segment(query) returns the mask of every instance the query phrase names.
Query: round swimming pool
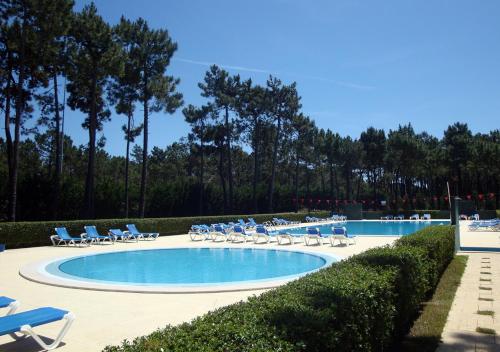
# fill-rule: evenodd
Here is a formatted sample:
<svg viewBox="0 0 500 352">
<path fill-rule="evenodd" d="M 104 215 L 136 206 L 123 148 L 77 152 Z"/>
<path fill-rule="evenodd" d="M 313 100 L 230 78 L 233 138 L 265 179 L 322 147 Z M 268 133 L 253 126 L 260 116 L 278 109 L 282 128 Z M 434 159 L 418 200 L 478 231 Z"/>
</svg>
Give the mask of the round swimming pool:
<svg viewBox="0 0 500 352">
<path fill-rule="evenodd" d="M 39 265 L 37 272 L 46 277 L 44 281 L 29 275 L 29 268 L 22 275 L 35 281 L 71 287 L 108 290 L 152 292 L 225 291 L 273 287 L 319 269 L 337 260 L 333 257 L 314 253 L 286 250 L 251 248 L 171 248 L 118 251 L 64 258 Z"/>
</svg>

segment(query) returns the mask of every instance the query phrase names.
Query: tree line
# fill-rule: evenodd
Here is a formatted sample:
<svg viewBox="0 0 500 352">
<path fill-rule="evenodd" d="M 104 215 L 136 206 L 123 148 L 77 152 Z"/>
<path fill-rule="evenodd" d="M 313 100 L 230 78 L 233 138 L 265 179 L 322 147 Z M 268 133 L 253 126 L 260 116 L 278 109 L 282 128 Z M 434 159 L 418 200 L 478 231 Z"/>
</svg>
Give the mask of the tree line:
<svg viewBox="0 0 500 352">
<path fill-rule="evenodd" d="M 288 84 L 271 75 L 263 85 L 232 74 L 215 65 L 208 70 L 198 85 L 205 104 L 198 106 L 184 104 L 182 95 L 178 90 L 179 78 L 168 75 L 167 68 L 178 46 L 164 29 L 152 29 L 142 18 L 132 21 L 122 17 L 117 25 L 111 26 L 102 19 L 93 3 L 78 12 L 73 11 L 73 2 L 68 0 L 7 0 L 0 4 L 1 33 L 0 40 L 0 108 L 4 116 L 5 138 L 0 138 L 0 178 L 7 181 L 0 186 L 0 219 L 17 220 L 198 215 L 207 214 L 287 211 L 305 207 L 334 208 L 345 202 L 360 202 L 367 208 L 379 208 L 384 200 L 389 207 L 441 208 L 447 206 L 447 181 L 453 195 L 473 196 L 481 207 L 499 207 L 500 130 L 493 130 L 488 134 L 473 134 L 467 124 L 457 123 L 448 127 L 441 139 L 424 132 L 417 134 L 409 123 L 388 132 L 370 127 L 357 138 L 341 136 L 334 131 L 317 127 L 313 119 L 303 112 L 296 83 Z M 152 114 L 170 114 L 181 108 L 191 133 L 163 149 L 148 146 L 149 120 Z M 124 116 L 124 157 L 108 155 L 105 150 L 105 137 L 96 138 L 113 111 Z M 86 117 L 81 127 L 88 132 L 88 145 L 77 146 L 62 131 L 62 117 L 66 104 L 68 108 L 83 112 Z M 61 91 L 68 93 L 67 101 L 61 99 Z M 141 135 L 142 144 L 134 144 Z"/>
</svg>

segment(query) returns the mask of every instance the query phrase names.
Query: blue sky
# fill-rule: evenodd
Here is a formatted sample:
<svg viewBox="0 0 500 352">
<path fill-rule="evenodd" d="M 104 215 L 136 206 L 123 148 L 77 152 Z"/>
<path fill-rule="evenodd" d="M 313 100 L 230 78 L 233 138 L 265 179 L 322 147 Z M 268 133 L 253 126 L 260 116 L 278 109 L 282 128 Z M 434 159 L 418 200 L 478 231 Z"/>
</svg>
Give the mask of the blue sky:
<svg viewBox="0 0 500 352">
<path fill-rule="evenodd" d="M 487 132 L 500 126 L 500 0 L 469 1 L 457 0 L 416 1 L 398 0 L 372 1 L 343 0 L 329 1 L 255 0 L 249 1 L 133 0 L 96 0 L 96 4 L 104 19 L 115 25 L 122 14 L 131 19 L 143 16 L 152 27 L 167 29 L 179 46 L 168 72 L 182 80 L 179 89 L 184 95 L 185 102 L 197 105 L 203 102 L 197 86 L 210 64 L 219 64 L 232 73 L 263 83 L 270 73 L 288 83 L 296 80 L 302 100 L 303 111 L 314 119 L 319 127 L 328 128 L 341 134 L 356 137 L 369 126 L 393 130 L 400 124 L 411 122 L 417 131 L 425 130 L 440 137 L 448 125 L 456 121 L 467 122 L 474 132 Z M 173 115 L 155 114 L 151 117 L 150 145 L 163 147 L 187 134 L 189 130 L 180 110 Z M 114 114 L 111 122 L 106 124 L 103 131 L 107 139 L 106 149 L 112 154 L 123 155 L 125 149 L 121 127 L 126 118 Z M 77 144 L 87 143 L 88 133 L 80 127 L 84 115 L 66 109 L 67 132 Z M 90 2 L 76 0 L 77 9 Z M 141 108 L 135 118 L 141 120 Z"/>
</svg>

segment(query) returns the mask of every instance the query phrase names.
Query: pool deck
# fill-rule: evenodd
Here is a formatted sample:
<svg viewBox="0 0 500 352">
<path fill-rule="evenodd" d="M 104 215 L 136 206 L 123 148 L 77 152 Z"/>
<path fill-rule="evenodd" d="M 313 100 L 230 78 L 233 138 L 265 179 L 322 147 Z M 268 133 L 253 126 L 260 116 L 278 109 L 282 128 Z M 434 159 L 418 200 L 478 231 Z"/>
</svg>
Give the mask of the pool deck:
<svg viewBox="0 0 500 352">
<path fill-rule="evenodd" d="M 460 230 L 461 247 L 477 249 L 475 251 L 464 251 L 460 254 L 468 255 L 468 262 L 460 284 L 458 288 L 441 337 L 442 341 L 437 352 L 470 352 L 477 351 L 500 352 L 500 231 L 469 231 L 468 226 L 471 221 L 460 221 Z M 484 311 L 494 315 L 478 314 L 478 311 Z M 484 332 L 489 329 L 492 334 L 480 333 L 477 329 Z M 496 249 L 496 252 L 489 251 Z"/>
<path fill-rule="evenodd" d="M 187 235 L 161 237 L 155 241 L 140 241 L 136 243 L 117 243 L 113 245 L 82 247 L 42 247 L 8 250 L 0 254 L 0 294 L 17 299 L 22 302 L 18 312 L 44 306 L 51 306 L 72 311 L 77 318 L 57 351 L 101 351 L 105 346 L 118 344 L 125 339 L 129 339 L 148 334 L 169 324 L 173 325 L 188 321 L 211 310 L 246 299 L 250 296 L 260 294 L 266 290 L 181 294 L 163 294 L 97 291 L 59 287 L 29 281 L 19 275 L 19 269 L 35 261 L 54 259 L 58 257 L 134 249 L 168 248 L 175 247 L 206 247 L 209 242 L 212 246 L 233 248 L 250 247 L 303 250 L 345 257 L 362 252 L 367 249 L 395 242 L 398 237 L 380 237 L 374 236 L 358 237 L 356 245 L 331 247 L 328 243 L 321 246 L 306 246 L 302 243 L 279 246 L 275 243 L 256 245 L 249 242 L 245 244 L 224 242 L 214 244 L 210 241 L 192 242 Z M 9 336 L 0 336 L 0 352 L 18 351 L 29 352 L 42 350 L 30 337 L 16 342 Z M 34 329 L 42 336 L 54 338 L 62 326 L 61 321 Z"/>
</svg>

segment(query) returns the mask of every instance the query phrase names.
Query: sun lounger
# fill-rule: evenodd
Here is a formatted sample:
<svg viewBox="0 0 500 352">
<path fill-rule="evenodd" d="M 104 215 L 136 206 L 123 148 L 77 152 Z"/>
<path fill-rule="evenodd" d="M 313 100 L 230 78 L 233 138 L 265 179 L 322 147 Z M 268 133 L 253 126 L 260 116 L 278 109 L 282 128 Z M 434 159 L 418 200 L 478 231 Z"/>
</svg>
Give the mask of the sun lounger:
<svg viewBox="0 0 500 352">
<path fill-rule="evenodd" d="M 20 302 L 11 298 L 4 296 L 0 296 L 0 308 L 7 308 L 9 309 L 6 314 L 7 315 L 13 314 L 17 309 L 20 305 Z"/>
<path fill-rule="evenodd" d="M 126 226 L 129 233 L 130 233 L 134 236 L 138 236 L 138 238 L 155 240 L 156 239 L 159 237 L 159 233 L 148 233 L 140 232 L 137 228 L 135 224 L 127 224 Z"/>
<path fill-rule="evenodd" d="M 16 333 L 21 333 L 25 335 L 30 336 L 45 350 L 52 350 L 58 346 L 68 331 L 74 319 L 74 315 L 67 311 L 49 307 L 45 307 L 0 317 L 0 336 L 9 334 L 10 335 L 17 338 Z M 51 344 L 47 344 L 34 332 L 33 328 L 61 320 L 67 320 L 56 339 Z"/>
<path fill-rule="evenodd" d="M 57 227 L 59 228 L 55 228 L 56 235 L 49 236 L 51 241 L 54 246 L 58 246 L 62 244 L 65 245 L 72 245 L 83 244 L 90 245 L 90 241 L 88 241 L 84 234 L 80 235 L 80 237 L 74 237 L 70 235 L 65 227 Z"/>
<path fill-rule="evenodd" d="M 474 231 L 480 230 L 483 231 L 495 231 L 500 230 L 500 220 L 498 219 L 493 219 L 491 220 L 473 221 L 469 226 L 469 230 Z"/>
<path fill-rule="evenodd" d="M 248 218 L 249 222 L 248 220 L 248 223 L 251 228 L 255 228 L 258 224 L 253 218 Z"/>
<path fill-rule="evenodd" d="M 416 213 L 414 214 L 413 214 L 408 218 L 411 220 L 419 220 L 420 218 L 418 214 Z"/>
<path fill-rule="evenodd" d="M 259 238 L 264 238 L 266 241 L 266 243 L 272 242 L 270 241 L 274 238 L 275 238 L 278 233 L 275 231 L 270 231 L 267 227 L 260 225 L 255 228 L 254 241 L 256 243 L 258 243 Z"/>
<path fill-rule="evenodd" d="M 215 243 L 219 238 L 223 238 L 223 241 L 230 240 L 230 230 L 229 230 L 225 228 L 220 224 L 213 224 L 210 232 L 210 236 Z"/>
<path fill-rule="evenodd" d="M 120 229 L 110 229 L 109 231 L 110 235 L 114 237 L 115 241 L 120 240 L 123 242 L 124 242 L 133 238 L 132 237 L 130 233 L 126 232 L 124 232 Z M 138 241 L 138 239 L 136 236 L 136 241 Z"/>
<path fill-rule="evenodd" d="M 91 243 L 95 243 L 99 244 L 103 243 L 107 240 L 110 243 L 114 243 L 114 237 L 109 235 L 103 235 L 99 234 L 95 226 L 84 226 L 84 229 L 86 233 L 87 238 L 91 240 Z"/>
<path fill-rule="evenodd" d="M 323 243 L 323 239 L 329 237 L 328 235 L 324 235 L 320 232 L 319 228 L 313 227 L 308 227 L 304 236 L 305 243 L 307 246 L 310 245 L 311 240 L 312 240 L 316 241 L 318 245 L 322 245 Z"/>
<path fill-rule="evenodd" d="M 346 227 L 332 227 L 332 234 L 329 238 L 331 245 L 334 246 L 335 241 L 338 240 L 340 244 L 345 244 L 347 245 L 356 243 L 356 236 L 348 235 Z"/>
<path fill-rule="evenodd" d="M 279 245 L 288 244 L 295 244 L 295 240 L 299 238 L 299 240 L 303 238 L 303 234 L 295 234 L 285 231 L 287 230 L 282 230 L 277 233 L 276 238 L 277 236 L 277 241 Z"/>
<path fill-rule="evenodd" d="M 423 220 L 427 220 L 427 221 L 431 220 L 431 215 L 427 213 L 428 214 L 423 214 L 421 218 Z"/>
<path fill-rule="evenodd" d="M 229 241 L 230 239 L 233 243 L 234 242 L 239 239 L 243 242 L 245 242 L 249 239 L 250 240 L 254 240 L 255 242 L 255 236 L 252 234 L 246 232 L 244 227 L 239 225 L 235 225 L 232 230 L 232 231 L 229 235 Z"/>
<path fill-rule="evenodd" d="M 210 229 L 208 226 L 204 225 L 192 225 L 191 228 L 188 233 L 192 241 L 203 240 L 209 239 L 210 237 Z"/>
</svg>

